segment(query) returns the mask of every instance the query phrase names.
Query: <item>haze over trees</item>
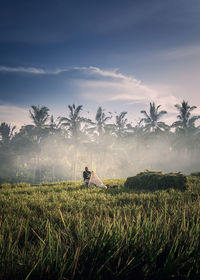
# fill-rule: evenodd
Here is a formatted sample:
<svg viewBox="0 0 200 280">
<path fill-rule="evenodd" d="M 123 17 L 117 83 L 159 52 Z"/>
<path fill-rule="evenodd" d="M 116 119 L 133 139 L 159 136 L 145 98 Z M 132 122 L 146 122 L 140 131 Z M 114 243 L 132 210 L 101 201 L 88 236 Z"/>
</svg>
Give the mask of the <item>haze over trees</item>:
<svg viewBox="0 0 200 280">
<path fill-rule="evenodd" d="M 127 118 L 127 112 L 115 113 L 107 112 L 101 107 L 98 108 L 94 120 L 87 118 L 83 115 L 83 105 L 68 105 L 68 111 L 65 116 L 60 116 L 56 121 L 50 113 L 50 109 L 46 107 L 36 106 L 32 106 L 29 112 L 32 123 L 21 127 L 18 132 L 8 124 L 2 122 L 0 126 L 0 158 L 1 162 L 0 173 L 0 181 L 25 181 L 33 183 L 38 183 L 42 181 L 53 181 L 81 179 L 83 167 L 87 165 L 98 173 L 103 178 L 124 177 L 133 175 L 139 171 L 147 169 L 154 170 L 191 172 L 198 168 L 200 161 L 198 154 L 200 151 L 200 127 L 196 123 L 200 116 L 192 114 L 197 106 L 190 106 L 185 100 L 180 104 L 176 104 L 177 114 L 177 120 L 172 123 L 171 126 L 166 124 L 164 120 L 167 112 L 161 109 L 161 105 L 156 105 L 154 102 L 149 104 L 149 111 L 141 110 L 142 118 L 134 127 Z"/>
</svg>

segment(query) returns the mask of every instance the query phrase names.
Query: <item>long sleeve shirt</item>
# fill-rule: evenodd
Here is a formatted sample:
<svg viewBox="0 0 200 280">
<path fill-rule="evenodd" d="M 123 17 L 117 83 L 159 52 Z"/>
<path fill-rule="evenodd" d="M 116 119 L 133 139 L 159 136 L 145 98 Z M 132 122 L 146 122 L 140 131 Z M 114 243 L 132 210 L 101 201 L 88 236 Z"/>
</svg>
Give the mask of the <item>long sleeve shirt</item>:
<svg viewBox="0 0 200 280">
<path fill-rule="evenodd" d="M 90 179 L 89 178 L 89 177 L 91 173 L 89 170 L 87 171 L 83 171 L 83 176 L 84 180 Z"/>
</svg>

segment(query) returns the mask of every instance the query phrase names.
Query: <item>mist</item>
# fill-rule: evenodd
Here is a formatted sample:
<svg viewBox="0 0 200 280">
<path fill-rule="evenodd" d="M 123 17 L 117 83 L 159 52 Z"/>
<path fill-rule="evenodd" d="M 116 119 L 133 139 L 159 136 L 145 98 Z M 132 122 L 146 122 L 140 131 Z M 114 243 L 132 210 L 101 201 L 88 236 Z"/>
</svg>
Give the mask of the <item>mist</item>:
<svg viewBox="0 0 200 280">
<path fill-rule="evenodd" d="M 191 147 L 191 143 L 187 145 L 187 138 L 179 136 L 179 139 L 173 137 L 165 134 L 161 135 L 148 135 L 140 137 L 131 137 L 119 139 L 110 135 L 106 134 L 96 141 L 86 141 L 85 137 L 76 139 L 67 139 L 53 135 L 48 136 L 39 143 L 33 147 L 29 146 L 19 148 L 12 156 L 12 166 L 7 170 L 1 168 L 0 178 L 11 177 L 16 177 L 17 181 L 25 181 L 33 183 L 50 182 L 68 180 L 82 180 L 82 174 L 86 165 L 89 169 L 95 171 L 98 176 L 103 179 L 108 178 L 122 178 L 135 175 L 139 172 L 146 170 L 169 172 L 180 172 L 188 174 L 199 169 L 200 163 L 199 152 L 195 149 Z"/>
<path fill-rule="evenodd" d="M 82 112 L 82 106 L 69 105 L 69 117 L 60 117 L 57 123 L 51 115 L 49 124 L 49 110 L 47 107 L 31 106 L 30 115 L 34 125 L 30 125 L 22 126 L 19 132 L 13 134 L 14 128 L 5 123 L 1 123 L 0 128 L 0 159 L 1 163 L 0 170 L 0 181 L 29 182 L 35 184 L 43 182 L 53 182 L 71 180 L 81 180 L 85 166 L 96 173 L 101 179 L 129 177 L 146 170 L 154 171 L 173 172 L 181 172 L 185 174 L 200 170 L 200 159 L 199 155 L 200 147 L 200 127 L 194 125 L 200 116 L 193 116 L 189 113 L 197 107 L 189 106 L 187 102 L 183 101 L 180 105 L 176 104 L 175 106 L 180 113 L 178 116 L 179 121 L 176 121 L 170 126 L 159 119 L 168 112 L 160 110 L 159 112 L 160 105 L 156 107 L 155 103 L 150 103 L 150 111 L 149 115 L 146 111 L 140 111 L 144 116 L 136 126 L 129 123 L 126 117 L 127 112 L 122 112 L 118 115 L 114 119 L 111 112 L 106 116 L 103 109 L 99 107 L 95 117 L 95 121 L 81 116 Z"/>
</svg>

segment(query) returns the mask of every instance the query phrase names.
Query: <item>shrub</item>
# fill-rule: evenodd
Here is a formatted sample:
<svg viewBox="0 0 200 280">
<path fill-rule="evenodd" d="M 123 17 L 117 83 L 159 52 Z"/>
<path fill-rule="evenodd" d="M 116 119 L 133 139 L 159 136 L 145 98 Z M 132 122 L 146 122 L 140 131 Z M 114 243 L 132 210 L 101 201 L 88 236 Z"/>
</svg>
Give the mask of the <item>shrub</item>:
<svg viewBox="0 0 200 280">
<path fill-rule="evenodd" d="M 197 172 L 193 172 L 189 175 L 192 176 L 200 177 L 200 171 L 195 171 Z"/>
<path fill-rule="evenodd" d="M 140 173 L 135 176 L 127 178 L 126 182 L 125 183 L 125 187 L 139 189 L 144 189 L 153 190 L 164 189 L 173 188 L 183 190 L 187 189 L 187 177 L 180 173 L 166 173 L 150 171 L 146 171 Z"/>
</svg>

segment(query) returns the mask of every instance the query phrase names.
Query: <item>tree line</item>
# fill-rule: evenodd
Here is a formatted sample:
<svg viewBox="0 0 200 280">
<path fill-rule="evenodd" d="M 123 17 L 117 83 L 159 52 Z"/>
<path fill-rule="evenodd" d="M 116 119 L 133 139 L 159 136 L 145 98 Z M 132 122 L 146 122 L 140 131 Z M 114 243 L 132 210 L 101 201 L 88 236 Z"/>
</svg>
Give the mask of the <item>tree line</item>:
<svg viewBox="0 0 200 280">
<path fill-rule="evenodd" d="M 121 172 L 122 166 L 128 166 L 127 170 L 130 170 L 132 165 L 142 168 L 144 164 L 141 158 L 146 159 L 145 163 L 147 167 L 155 167 L 149 159 L 143 155 L 142 151 L 150 151 L 152 148 L 152 144 L 167 142 L 166 146 L 161 148 L 170 153 L 178 152 L 187 156 L 198 153 L 200 146 L 200 126 L 196 125 L 196 121 L 200 119 L 200 115 L 192 115 L 192 111 L 198 107 L 189 105 L 185 100 L 180 104 L 176 104 L 177 114 L 177 120 L 170 125 L 166 124 L 162 119 L 167 113 L 153 102 L 149 104 L 149 111 L 141 110 L 142 117 L 138 123 L 134 125 L 127 120 L 127 112 L 124 111 L 114 116 L 110 111 L 107 115 L 102 107 L 98 108 L 94 120 L 83 116 L 83 105 L 68 105 L 68 112 L 67 116 L 61 116 L 55 120 L 53 116 L 49 114 L 50 109 L 45 106 L 31 106 L 29 113 L 33 124 L 23 125 L 17 133 L 16 128 L 2 121 L 0 127 L 0 158 L 1 162 L 0 173 L 0 180 L 25 181 L 36 183 L 43 181 L 50 181 L 72 179 L 79 179 L 81 173 L 81 169 L 85 165 L 89 164 L 95 167 L 103 177 L 124 176 L 127 172 Z M 131 161 L 131 154 L 134 158 Z"/>
</svg>

